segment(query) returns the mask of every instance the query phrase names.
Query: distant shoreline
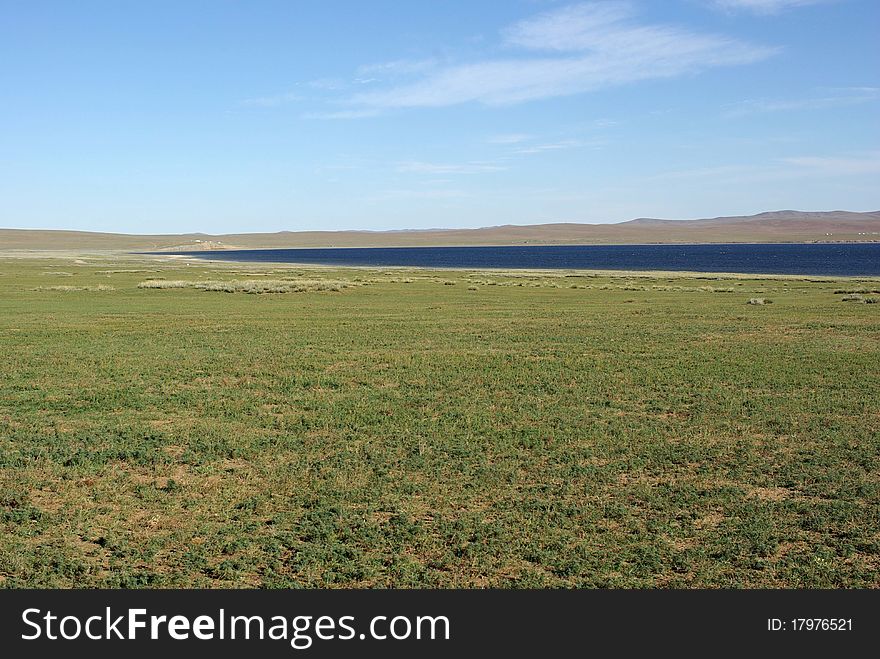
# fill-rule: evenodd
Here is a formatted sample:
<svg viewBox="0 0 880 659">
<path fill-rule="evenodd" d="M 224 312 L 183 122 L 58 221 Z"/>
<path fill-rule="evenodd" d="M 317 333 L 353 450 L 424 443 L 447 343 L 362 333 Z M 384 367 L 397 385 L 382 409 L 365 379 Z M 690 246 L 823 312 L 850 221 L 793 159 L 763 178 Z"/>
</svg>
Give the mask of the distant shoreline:
<svg viewBox="0 0 880 659">
<path fill-rule="evenodd" d="M 259 249 L 409 247 L 499 246 L 681 244 L 766 244 L 863 243 L 880 242 L 880 212 L 823 211 L 819 212 L 775 211 L 756 215 L 687 220 L 638 219 L 614 224 L 553 223 L 530 225 L 507 225 L 468 229 L 367 231 L 363 230 L 335 231 L 284 231 L 272 233 L 137 235 L 64 230 L 24 229 L 0 229 L 0 251 L 17 250 L 120 250 L 145 252 L 198 251 L 227 251 L 233 249 Z"/>
</svg>

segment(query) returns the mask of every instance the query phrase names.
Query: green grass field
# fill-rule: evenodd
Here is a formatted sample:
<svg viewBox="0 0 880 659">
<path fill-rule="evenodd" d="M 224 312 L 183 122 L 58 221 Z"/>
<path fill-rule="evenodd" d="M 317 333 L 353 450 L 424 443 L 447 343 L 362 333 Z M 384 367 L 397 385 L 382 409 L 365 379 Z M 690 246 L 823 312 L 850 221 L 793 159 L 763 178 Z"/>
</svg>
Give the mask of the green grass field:
<svg viewBox="0 0 880 659">
<path fill-rule="evenodd" d="M 880 290 L 880 281 L 706 276 L 336 269 L 178 263 L 109 257 L 103 261 L 0 259 L 0 587 L 875 587 L 880 585 L 880 304 L 842 303 L 845 290 Z M 246 294 L 276 286 L 291 292 Z M 760 296 L 773 304 L 746 305 Z"/>
</svg>

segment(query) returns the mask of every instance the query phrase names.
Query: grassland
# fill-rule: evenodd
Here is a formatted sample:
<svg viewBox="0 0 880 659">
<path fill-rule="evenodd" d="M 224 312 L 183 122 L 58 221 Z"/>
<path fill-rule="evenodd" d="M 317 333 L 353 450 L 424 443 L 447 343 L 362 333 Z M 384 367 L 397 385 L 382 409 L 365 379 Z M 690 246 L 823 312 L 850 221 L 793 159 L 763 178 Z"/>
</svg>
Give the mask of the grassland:
<svg viewBox="0 0 880 659">
<path fill-rule="evenodd" d="M 102 259 L 0 259 L 0 587 L 847 587 L 880 585 L 880 304 L 842 303 L 843 296 L 879 297 L 880 281 L 652 274 L 487 272 L 297 268 L 106 257 Z"/>
</svg>

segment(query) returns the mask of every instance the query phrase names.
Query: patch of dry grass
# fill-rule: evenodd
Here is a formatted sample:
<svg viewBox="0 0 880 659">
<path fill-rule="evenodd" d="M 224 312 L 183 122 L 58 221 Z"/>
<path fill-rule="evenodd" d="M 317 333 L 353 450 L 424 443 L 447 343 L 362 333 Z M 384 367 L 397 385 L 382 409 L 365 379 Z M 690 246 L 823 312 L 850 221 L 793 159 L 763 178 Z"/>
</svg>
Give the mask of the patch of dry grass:
<svg viewBox="0 0 880 659">
<path fill-rule="evenodd" d="M 33 289 L 35 291 L 52 291 L 73 292 L 86 291 L 101 292 L 116 291 L 115 287 L 106 285 L 86 286 L 55 285 L 53 286 L 39 286 Z"/>
<path fill-rule="evenodd" d="M 349 287 L 365 285 L 365 282 L 356 282 L 344 280 L 327 280 L 307 279 L 285 280 L 232 280 L 228 281 L 214 280 L 201 281 L 193 280 L 169 280 L 149 279 L 139 283 L 137 288 L 146 289 L 194 289 L 217 292 L 257 294 L 328 291 L 340 291 Z"/>
</svg>

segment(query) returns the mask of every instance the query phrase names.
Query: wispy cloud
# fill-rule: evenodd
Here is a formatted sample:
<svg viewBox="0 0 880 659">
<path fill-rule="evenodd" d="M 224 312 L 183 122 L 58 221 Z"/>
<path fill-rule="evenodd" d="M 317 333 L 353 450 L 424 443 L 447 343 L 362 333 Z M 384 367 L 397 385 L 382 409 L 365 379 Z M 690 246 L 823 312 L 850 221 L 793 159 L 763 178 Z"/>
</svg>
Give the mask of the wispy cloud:
<svg viewBox="0 0 880 659">
<path fill-rule="evenodd" d="M 472 174 L 494 172 L 506 170 L 508 168 L 494 163 L 480 162 L 472 162 L 460 164 L 436 163 L 417 161 L 408 161 L 397 164 L 397 171 L 404 173 L 415 173 L 437 175 L 464 174 Z"/>
<path fill-rule="evenodd" d="M 801 169 L 810 173 L 834 176 L 861 175 L 866 174 L 880 174 L 880 150 L 865 153 L 842 156 L 810 156 L 786 158 L 781 161 L 786 164 Z"/>
<path fill-rule="evenodd" d="M 806 98 L 786 99 L 761 99 L 747 100 L 727 107 L 723 113 L 725 117 L 732 118 L 762 113 L 804 110 L 814 110 L 847 106 L 880 100 L 880 88 L 867 87 L 833 89 L 826 95 Z"/>
<path fill-rule="evenodd" d="M 701 184 L 722 184 L 727 185 L 791 180 L 812 179 L 828 180 L 828 178 L 880 174 L 880 151 L 869 151 L 857 153 L 785 157 L 763 162 L 748 164 L 734 164 L 670 171 L 645 177 L 645 181 L 697 181 Z"/>
<path fill-rule="evenodd" d="M 298 82 L 293 85 L 299 91 L 290 91 L 277 94 L 245 99 L 239 102 L 239 106 L 262 108 L 269 108 L 282 106 L 297 102 L 313 100 L 317 97 L 324 97 L 329 93 L 338 93 L 352 86 L 345 81 L 335 78 L 321 78 L 303 82 Z M 368 81 L 356 80 L 353 82 L 361 84 Z M 364 113 L 364 109 L 357 112 Z M 361 114 L 357 116 L 367 116 Z"/>
<path fill-rule="evenodd" d="M 365 109 L 345 110 L 322 112 L 312 112 L 304 113 L 300 116 L 304 119 L 323 119 L 327 120 L 342 119 L 354 119 L 372 117 L 381 114 L 381 110 L 374 108 L 363 108 Z"/>
<path fill-rule="evenodd" d="M 574 5 L 548 12 L 512 25 L 502 32 L 504 44 L 509 48 L 529 51 L 529 55 L 463 64 L 440 66 L 429 71 L 419 80 L 385 89 L 352 95 L 348 101 L 357 106 L 386 109 L 416 107 L 440 107 L 471 102 L 493 105 L 510 104 L 592 91 L 617 85 L 652 79 L 669 78 L 717 67 L 753 63 L 774 55 L 776 49 L 716 35 L 697 33 L 680 27 L 636 22 L 633 7 L 627 2 L 600 2 Z"/>
<path fill-rule="evenodd" d="M 712 4 L 718 8 L 727 11 L 749 11 L 753 13 L 766 15 L 775 14 L 788 9 L 828 2 L 830 0 L 712 0 Z"/>
<path fill-rule="evenodd" d="M 511 133 L 509 134 L 505 134 L 493 135 L 486 139 L 487 143 L 491 144 L 508 145 L 521 143 L 532 139 L 532 135 L 521 133 Z"/>
<path fill-rule="evenodd" d="M 609 128 L 614 127 L 620 125 L 620 121 L 609 119 L 598 119 L 591 122 L 591 127 L 599 129 L 604 128 Z"/>
<path fill-rule="evenodd" d="M 245 99 L 239 104 L 249 107 L 276 107 L 301 100 L 301 96 L 295 93 L 284 93 L 282 94 Z"/>
<path fill-rule="evenodd" d="M 326 91 L 335 91 L 343 89 L 348 86 L 344 80 L 336 78 L 321 78 L 307 82 L 306 85 L 314 89 Z"/>
<path fill-rule="evenodd" d="M 423 73 L 434 68 L 438 65 L 438 60 L 431 58 L 430 59 L 412 60 L 403 59 L 380 63 L 368 64 L 358 68 L 358 72 L 362 75 L 370 75 L 386 77 L 408 75 Z"/>
<path fill-rule="evenodd" d="M 615 38 L 613 34 L 607 34 L 606 30 L 612 26 L 619 26 L 631 17 L 634 13 L 630 2 L 600 2 L 577 4 L 547 12 L 519 22 L 503 30 L 504 39 L 507 44 L 528 49 L 556 51 L 579 51 L 593 48 L 599 42 L 608 37 Z"/>
<path fill-rule="evenodd" d="M 533 146 L 518 148 L 513 151 L 517 154 L 535 154 L 570 149 L 585 146 L 585 143 L 578 140 L 562 140 L 556 142 L 537 144 Z M 597 146 L 598 142 L 594 142 L 590 145 Z"/>
<path fill-rule="evenodd" d="M 766 178 L 768 171 L 767 165 L 744 165 L 734 164 L 730 165 L 711 166 L 668 171 L 643 177 L 647 181 L 682 181 L 718 179 L 727 180 L 741 180 L 742 175 L 752 175 Z"/>
<path fill-rule="evenodd" d="M 381 191 L 366 198 L 366 201 L 373 202 L 379 202 L 401 200 L 445 200 L 461 198 L 471 196 L 470 193 L 456 189 L 432 189 L 392 189 Z"/>
</svg>

